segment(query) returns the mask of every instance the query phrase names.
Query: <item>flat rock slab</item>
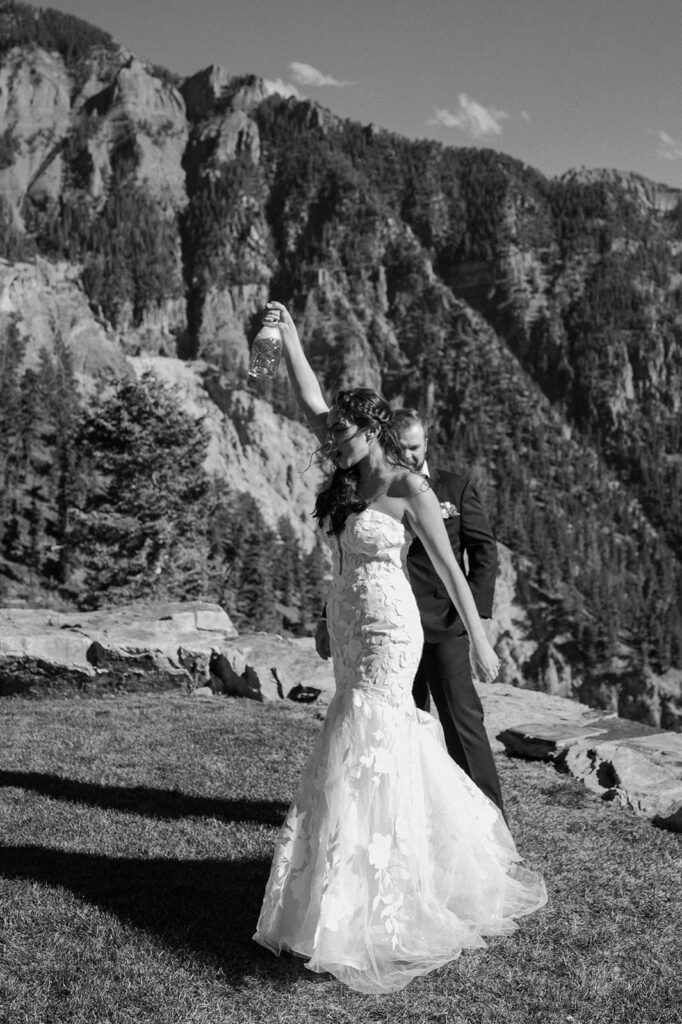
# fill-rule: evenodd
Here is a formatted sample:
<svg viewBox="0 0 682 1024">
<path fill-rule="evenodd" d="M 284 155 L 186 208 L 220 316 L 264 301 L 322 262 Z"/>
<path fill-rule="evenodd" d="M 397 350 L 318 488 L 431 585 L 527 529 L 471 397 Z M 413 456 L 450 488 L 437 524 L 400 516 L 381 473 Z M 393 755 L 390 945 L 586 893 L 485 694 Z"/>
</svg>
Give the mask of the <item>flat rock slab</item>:
<svg viewBox="0 0 682 1024">
<path fill-rule="evenodd" d="M 657 824 L 675 831 L 682 831 L 682 735 L 653 728 L 644 724 L 600 712 L 560 698 L 561 708 L 550 705 L 545 694 L 533 696 L 530 705 L 536 714 L 520 719 L 520 712 L 531 710 L 522 697 L 529 691 L 519 690 L 517 700 L 494 684 L 480 688 L 488 729 L 495 730 L 503 722 L 502 730 L 494 732 L 496 740 L 509 755 L 550 760 L 582 781 L 592 791 L 606 800 L 615 800 Z"/>
<path fill-rule="evenodd" d="M 556 758 L 577 742 L 619 740 L 651 735 L 661 735 L 663 731 L 634 721 L 619 718 L 614 715 L 602 715 L 592 710 L 589 716 L 579 717 L 564 716 L 554 721 L 536 721 L 508 727 L 499 734 L 498 738 L 508 753 L 531 758 Z"/>
<path fill-rule="evenodd" d="M 501 683 L 476 683 L 477 690 L 484 707 L 486 727 L 493 750 L 511 752 L 502 736 L 508 730 L 524 728 L 524 723 L 537 722 L 548 730 L 556 728 L 573 732 L 582 728 L 590 728 L 601 714 L 585 704 L 558 696 Z M 529 753 L 525 756 L 534 756 Z"/>
<path fill-rule="evenodd" d="M 124 691 L 149 691 L 171 689 L 189 689 L 208 679 L 208 665 L 212 649 L 237 635 L 231 620 L 220 606 L 201 602 L 169 602 L 127 606 L 87 613 L 62 613 L 39 609 L 0 609 L 0 696 L 15 693 L 56 693 Z"/>
</svg>

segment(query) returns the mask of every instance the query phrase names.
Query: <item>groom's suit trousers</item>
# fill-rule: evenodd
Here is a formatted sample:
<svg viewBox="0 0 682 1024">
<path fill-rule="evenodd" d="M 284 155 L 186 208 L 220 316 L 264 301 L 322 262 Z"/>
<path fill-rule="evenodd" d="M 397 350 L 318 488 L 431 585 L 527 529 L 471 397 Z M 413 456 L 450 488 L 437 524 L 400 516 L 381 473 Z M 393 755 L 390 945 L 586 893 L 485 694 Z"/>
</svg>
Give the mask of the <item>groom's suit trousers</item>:
<svg viewBox="0 0 682 1024">
<path fill-rule="evenodd" d="M 413 688 L 414 699 L 418 707 L 428 711 L 430 690 L 444 731 L 446 746 L 451 757 L 502 811 L 502 799 L 499 781 L 483 720 L 483 709 L 472 679 L 468 636 L 444 585 L 435 571 L 421 542 L 417 537 L 410 547 L 407 563 L 424 630 L 425 642 L 422 657 Z M 466 476 L 442 472 L 432 469 L 430 481 L 444 512 L 446 529 L 454 554 L 463 569 L 481 617 L 491 617 L 497 565 L 497 547 L 493 532 L 470 479 Z"/>
<path fill-rule="evenodd" d="M 429 710 L 429 690 L 437 709 L 449 755 L 492 801 L 504 812 L 502 795 L 492 752 L 485 728 L 483 708 L 473 682 L 470 665 L 468 636 L 465 632 L 462 636 L 448 638 L 436 643 L 425 643 L 422 656 L 413 687 L 413 695 L 417 706 L 424 710 Z"/>
</svg>

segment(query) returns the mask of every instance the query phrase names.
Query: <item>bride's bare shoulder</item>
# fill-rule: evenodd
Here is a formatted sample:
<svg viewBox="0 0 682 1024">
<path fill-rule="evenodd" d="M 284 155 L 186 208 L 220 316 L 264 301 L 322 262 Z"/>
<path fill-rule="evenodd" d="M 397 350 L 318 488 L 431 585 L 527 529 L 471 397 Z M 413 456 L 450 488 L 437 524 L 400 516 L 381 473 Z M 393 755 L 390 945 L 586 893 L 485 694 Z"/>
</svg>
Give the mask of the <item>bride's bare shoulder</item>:
<svg viewBox="0 0 682 1024">
<path fill-rule="evenodd" d="M 428 477 L 418 471 L 401 468 L 396 474 L 392 482 L 388 493 L 392 497 L 407 499 L 430 490 L 431 488 Z"/>
</svg>

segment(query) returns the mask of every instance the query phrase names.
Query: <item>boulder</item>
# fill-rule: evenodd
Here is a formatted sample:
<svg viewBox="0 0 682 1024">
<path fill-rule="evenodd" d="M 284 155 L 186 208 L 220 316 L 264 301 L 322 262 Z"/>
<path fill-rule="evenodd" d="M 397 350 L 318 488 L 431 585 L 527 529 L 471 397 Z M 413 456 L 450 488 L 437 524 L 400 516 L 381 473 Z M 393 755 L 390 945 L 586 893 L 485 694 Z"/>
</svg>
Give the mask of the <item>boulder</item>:
<svg viewBox="0 0 682 1024">
<path fill-rule="evenodd" d="M 242 696 L 261 701 L 278 701 L 287 698 L 301 703 L 301 688 L 320 691 L 316 704 L 327 704 L 333 695 L 335 683 L 331 661 L 324 661 L 317 655 L 312 637 L 291 639 L 267 633 L 256 633 L 223 643 L 220 654 L 215 654 L 210 663 L 211 687 L 217 692 L 235 696 Z"/>
<path fill-rule="evenodd" d="M 616 800 L 621 804 L 650 819 L 656 824 L 674 831 L 682 832 L 682 734 L 652 731 L 639 736 L 599 739 L 593 743 L 575 743 L 566 752 L 565 763 L 571 773 L 582 780 L 588 788 L 606 800 Z"/>
</svg>

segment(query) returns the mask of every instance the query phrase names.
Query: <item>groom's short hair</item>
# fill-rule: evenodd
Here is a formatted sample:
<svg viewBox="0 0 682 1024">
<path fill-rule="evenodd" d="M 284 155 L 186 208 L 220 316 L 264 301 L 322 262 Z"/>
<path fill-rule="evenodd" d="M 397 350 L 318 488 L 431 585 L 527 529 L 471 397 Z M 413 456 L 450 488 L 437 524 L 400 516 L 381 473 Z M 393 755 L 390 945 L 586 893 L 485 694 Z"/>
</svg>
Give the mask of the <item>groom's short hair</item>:
<svg viewBox="0 0 682 1024">
<path fill-rule="evenodd" d="M 426 437 L 428 434 L 428 426 L 424 418 L 416 408 L 400 408 L 393 411 L 393 428 L 398 435 L 414 424 L 418 424 L 423 427 Z"/>
</svg>

